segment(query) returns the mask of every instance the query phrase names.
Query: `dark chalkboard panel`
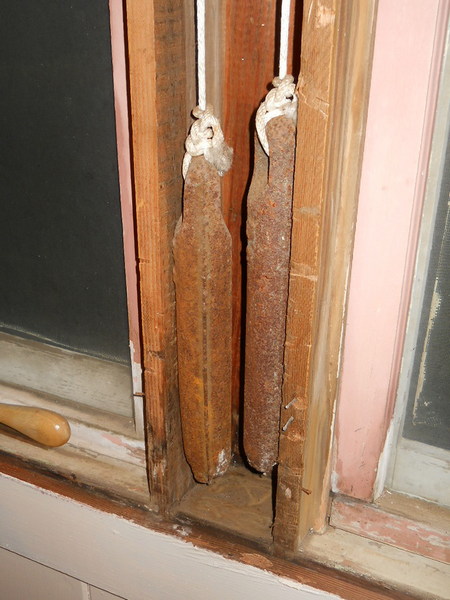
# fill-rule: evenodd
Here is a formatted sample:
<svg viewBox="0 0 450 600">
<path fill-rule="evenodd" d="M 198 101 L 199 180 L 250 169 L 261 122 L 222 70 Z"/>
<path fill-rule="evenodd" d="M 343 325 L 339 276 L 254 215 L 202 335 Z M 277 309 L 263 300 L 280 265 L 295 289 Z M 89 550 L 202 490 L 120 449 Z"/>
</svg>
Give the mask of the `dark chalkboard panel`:
<svg viewBox="0 0 450 600">
<path fill-rule="evenodd" d="M 0 196 L 2 205 L 0 223 L 1 256 L 0 323 L 5 330 L 49 341 L 57 345 L 122 361 L 128 361 L 128 335 L 115 132 L 108 1 L 103 0 L 15 0 L 1 3 L 0 12 L 0 76 L 2 90 L 0 96 Z"/>
</svg>

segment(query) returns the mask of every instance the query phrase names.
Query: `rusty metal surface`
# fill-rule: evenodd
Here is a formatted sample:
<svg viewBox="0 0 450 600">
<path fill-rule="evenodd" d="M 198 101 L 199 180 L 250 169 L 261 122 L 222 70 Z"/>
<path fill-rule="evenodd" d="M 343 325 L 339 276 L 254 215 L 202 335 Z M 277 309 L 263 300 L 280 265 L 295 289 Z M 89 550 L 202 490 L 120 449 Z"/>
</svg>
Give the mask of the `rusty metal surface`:
<svg viewBox="0 0 450 600">
<path fill-rule="evenodd" d="M 283 360 L 285 339 L 292 212 L 292 197 L 295 143 L 295 123 L 282 115 L 269 121 L 266 128 L 270 149 L 269 160 L 255 137 L 255 167 L 247 202 L 247 270 L 247 296 L 245 364 L 244 427 L 244 448 L 249 465 L 261 472 L 269 472 L 277 461 L 280 411 L 282 395 Z"/>
<path fill-rule="evenodd" d="M 221 210 L 220 179 L 215 169 L 202 156 L 192 158 L 185 184 L 183 216 L 176 228 L 174 243 L 178 361 L 181 417 L 185 453 L 196 480 L 207 484 L 215 477 L 225 472 L 230 461 L 231 447 L 231 237 L 225 225 Z"/>
</svg>

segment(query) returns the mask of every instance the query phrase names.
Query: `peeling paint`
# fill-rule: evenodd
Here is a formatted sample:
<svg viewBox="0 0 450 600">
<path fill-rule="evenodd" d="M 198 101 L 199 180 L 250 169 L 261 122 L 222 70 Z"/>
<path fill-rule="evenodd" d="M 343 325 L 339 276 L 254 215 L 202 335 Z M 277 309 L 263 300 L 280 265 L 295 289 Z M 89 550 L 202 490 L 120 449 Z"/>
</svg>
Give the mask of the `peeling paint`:
<svg viewBox="0 0 450 600">
<path fill-rule="evenodd" d="M 361 535 L 378 543 L 389 544 L 410 552 L 414 552 L 430 558 L 447 563 L 450 559 L 450 548 L 447 534 L 443 528 L 436 529 L 433 525 L 413 520 L 414 517 L 393 514 L 380 507 L 372 505 L 366 505 L 348 500 L 340 500 L 336 499 L 332 506 L 330 524 L 334 527 L 357 535 Z"/>
<path fill-rule="evenodd" d="M 192 532 L 191 528 L 174 524 L 172 527 L 175 532 L 180 536 L 182 537 L 186 537 L 191 536 Z"/>
<path fill-rule="evenodd" d="M 225 449 L 222 449 L 219 454 L 218 456 L 216 473 L 219 475 L 225 472 L 228 466 L 229 462 L 229 456 Z"/>
<path fill-rule="evenodd" d="M 142 368 L 140 363 L 135 361 L 136 354 L 136 350 L 134 344 L 132 340 L 129 341 L 131 363 L 133 394 L 141 394 L 143 389 L 142 382 Z"/>
<path fill-rule="evenodd" d="M 265 569 L 271 568 L 273 565 L 272 561 L 267 558 L 257 554 L 249 553 L 241 553 L 241 559 L 245 562 L 252 564 L 254 566 Z"/>
<path fill-rule="evenodd" d="M 330 476 L 331 484 L 331 489 L 333 493 L 338 493 L 340 492 L 338 484 L 339 480 L 339 474 L 335 471 L 337 470 L 332 470 L 331 477 Z"/>
<path fill-rule="evenodd" d="M 101 444 L 105 441 L 110 442 L 114 446 L 124 449 L 129 456 L 137 459 L 145 465 L 145 451 L 143 442 L 138 440 L 133 440 L 129 438 L 125 438 L 121 435 L 113 433 L 106 432 L 102 432 L 100 436 Z M 110 446 L 110 444 L 105 444 L 105 448 Z"/>
<path fill-rule="evenodd" d="M 329 26 L 333 24 L 335 19 L 335 12 L 330 8 L 319 2 L 317 8 L 315 18 L 315 28 L 321 28 Z"/>
</svg>

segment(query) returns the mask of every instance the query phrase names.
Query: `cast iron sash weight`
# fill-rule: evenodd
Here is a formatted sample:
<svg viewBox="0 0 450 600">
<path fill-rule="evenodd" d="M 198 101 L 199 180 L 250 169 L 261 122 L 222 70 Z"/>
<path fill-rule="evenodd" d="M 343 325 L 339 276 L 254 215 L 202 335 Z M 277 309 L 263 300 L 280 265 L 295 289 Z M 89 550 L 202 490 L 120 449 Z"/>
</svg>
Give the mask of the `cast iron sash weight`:
<svg viewBox="0 0 450 600">
<path fill-rule="evenodd" d="M 266 133 L 270 151 L 270 159 L 264 151 L 256 134 L 255 137 L 255 166 L 247 203 L 247 301 L 246 324 L 244 426 L 244 446 L 248 462 L 257 470 L 264 473 L 270 472 L 278 457 L 278 447 L 287 305 L 292 219 L 292 197 L 296 126 L 292 119 L 283 115 L 271 119 L 266 126 Z"/>
<path fill-rule="evenodd" d="M 220 177 L 216 169 L 202 155 L 191 159 L 185 182 L 183 216 L 177 226 L 174 239 L 174 247 L 179 380 L 183 441 L 186 457 L 197 481 L 207 483 L 227 470 L 231 454 L 231 322 L 231 236 L 224 222 L 221 209 Z"/>
</svg>

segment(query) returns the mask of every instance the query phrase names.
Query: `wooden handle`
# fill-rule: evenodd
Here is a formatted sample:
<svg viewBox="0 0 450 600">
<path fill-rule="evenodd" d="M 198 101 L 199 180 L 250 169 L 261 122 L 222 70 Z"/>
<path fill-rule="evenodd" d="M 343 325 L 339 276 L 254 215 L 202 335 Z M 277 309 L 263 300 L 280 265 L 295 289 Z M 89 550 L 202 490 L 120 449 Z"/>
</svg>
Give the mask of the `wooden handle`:
<svg viewBox="0 0 450 600">
<path fill-rule="evenodd" d="M 44 445 L 54 447 L 60 446 L 64 444 L 69 440 L 71 433 L 69 424 L 65 418 L 54 412 L 47 410 L 38 408 L 4 404 L 0 404 L 0 423 L 4 424 L 20 432 L 30 438 Z"/>
</svg>

